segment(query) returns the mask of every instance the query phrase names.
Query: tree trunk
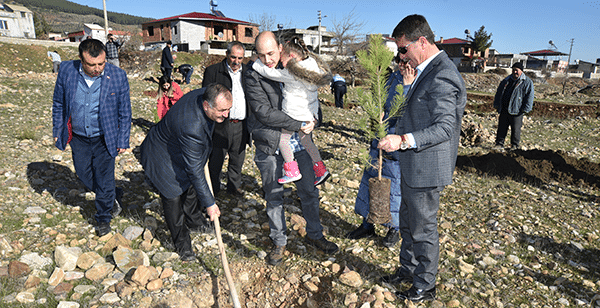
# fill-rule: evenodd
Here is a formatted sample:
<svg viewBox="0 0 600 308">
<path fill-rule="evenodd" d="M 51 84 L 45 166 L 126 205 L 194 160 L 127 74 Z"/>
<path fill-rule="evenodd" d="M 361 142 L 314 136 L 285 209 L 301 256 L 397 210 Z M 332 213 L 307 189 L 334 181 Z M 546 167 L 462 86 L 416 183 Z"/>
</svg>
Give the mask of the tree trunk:
<svg viewBox="0 0 600 308">
<path fill-rule="evenodd" d="M 391 222 L 390 201 L 391 180 L 386 178 L 371 178 L 369 181 L 369 205 L 370 207 L 367 219 L 367 223 L 378 224 L 388 223 Z"/>
</svg>

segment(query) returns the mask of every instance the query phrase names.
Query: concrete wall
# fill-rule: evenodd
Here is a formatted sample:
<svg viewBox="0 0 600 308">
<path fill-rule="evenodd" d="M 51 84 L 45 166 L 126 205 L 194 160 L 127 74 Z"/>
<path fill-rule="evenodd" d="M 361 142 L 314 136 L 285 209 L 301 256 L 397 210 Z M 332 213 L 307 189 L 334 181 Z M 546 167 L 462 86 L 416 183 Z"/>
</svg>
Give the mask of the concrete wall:
<svg viewBox="0 0 600 308">
<path fill-rule="evenodd" d="M 8 37 L 4 37 L 0 36 L 0 42 L 15 44 L 28 45 L 38 45 L 50 47 L 50 46 L 55 47 L 69 47 L 67 46 L 76 47 L 80 46 L 78 42 L 64 42 L 49 40 L 26 39 L 20 38 Z"/>
</svg>

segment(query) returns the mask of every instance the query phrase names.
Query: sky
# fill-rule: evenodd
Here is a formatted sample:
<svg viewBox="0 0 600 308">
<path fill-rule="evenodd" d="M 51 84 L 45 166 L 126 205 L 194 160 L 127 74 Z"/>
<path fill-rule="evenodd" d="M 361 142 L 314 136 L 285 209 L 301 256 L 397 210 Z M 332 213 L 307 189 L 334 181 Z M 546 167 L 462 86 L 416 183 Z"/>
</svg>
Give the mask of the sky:
<svg viewBox="0 0 600 308">
<path fill-rule="evenodd" d="M 464 0 L 460 1 L 440 0 L 310 0 L 279 1 L 251 0 L 217 0 L 218 8 L 226 17 L 246 21 L 264 14 L 275 17 L 277 22 L 290 27 L 301 28 L 318 25 L 318 10 L 323 14 L 321 25 L 331 30 L 333 25 L 353 13 L 357 21 L 364 23 L 361 33 L 366 34 L 375 33 L 390 34 L 399 21 L 407 15 L 418 14 L 425 16 L 436 36 L 436 40 L 454 38 L 465 38 L 465 30 L 469 29 L 472 36 L 483 25 L 488 34 L 492 34 L 492 49 L 496 49 L 499 53 L 518 53 L 554 48 L 548 41 L 552 41 L 557 50 L 566 54 L 571 53 L 571 64 L 578 60 L 595 63 L 600 57 L 600 1 L 516 0 Z M 159 19 L 194 12 L 210 13 L 209 0 L 106 0 L 107 11 Z M 76 3 L 102 9 L 102 0 L 69 0 Z M 569 56 L 563 56 L 555 59 L 567 60 Z"/>
</svg>

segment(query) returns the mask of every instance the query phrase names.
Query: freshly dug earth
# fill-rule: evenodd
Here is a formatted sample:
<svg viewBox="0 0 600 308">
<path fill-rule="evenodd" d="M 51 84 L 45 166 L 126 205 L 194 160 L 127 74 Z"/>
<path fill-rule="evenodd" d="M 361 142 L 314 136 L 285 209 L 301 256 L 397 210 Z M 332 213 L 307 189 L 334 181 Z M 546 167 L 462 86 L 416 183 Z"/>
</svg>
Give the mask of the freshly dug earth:
<svg viewBox="0 0 600 308">
<path fill-rule="evenodd" d="M 515 151 L 506 153 L 494 152 L 469 156 L 458 156 L 457 161 L 457 169 L 471 172 L 475 172 L 483 175 L 494 176 L 502 178 L 509 178 L 519 181 L 525 181 L 535 184 L 553 184 L 560 183 L 566 185 L 587 185 L 600 187 L 600 164 L 591 162 L 587 158 L 577 159 L 569 156 L 561 151 L 552 151 L 530 150 L 528 151 Z"/>
</svg>

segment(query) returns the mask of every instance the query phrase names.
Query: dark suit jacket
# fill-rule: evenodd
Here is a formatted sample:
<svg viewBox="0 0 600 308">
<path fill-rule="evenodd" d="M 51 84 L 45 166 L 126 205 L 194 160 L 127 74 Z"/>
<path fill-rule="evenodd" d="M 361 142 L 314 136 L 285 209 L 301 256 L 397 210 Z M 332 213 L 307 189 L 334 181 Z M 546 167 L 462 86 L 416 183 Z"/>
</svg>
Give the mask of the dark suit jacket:
<svg viewBox="0 0 600 308">
<path fill-rule="evenodd" d="M 446 53 L 442 52 L 431 61 L 408 91 L 405 110 L 402 117 L 398 119 L 396 126 L 396 134 L 412 133 L 415 139 L 416 148 L 400 152 L 400 160 L 402 175 L 409 187 L 417 188 L 451 185 L 453 172 L 455 167 L 461 128 L 461 123 L 466 103 L 466 92 L 464 81 L 453 62 L 449 59 Z"/>
<path fill-rule="evenodd" d="M 195 189 L 199 200 L 205 208 L 216 203 L 209 189 L 205 176 L 204 167 L 212 150 L 212 129 L 215 123 L 206 116 L 202 107 L 204 88 L 190 92 L 185 95 L 174 105 L 160 122 L 152 127 L 141 146 L 141 162 L 146 174 L 155 186 L 164 197 L 171 199 L 179 196 L 192 185 Z"/>
<path fill-rule="evenodd" d="M 161 58 L 161 67 L 168 68 L 173 68 L 173 65 L 174 61 L 171 52 L 170 48 L 167 46 L 163 48 Z"/>
<path fill-rule="evenodd" d="M 129 147 L 131 120 L 131 108 L 129 90 L 129 85 L 126 73 L 121 69 L 107 62 L 101 79 L 102 83 L 100 91 L 99 118 L 108 152 L 115 158 L 118 154 L 117 148 L 125 149 Z M 79 71 L 81 64 L 80 60 L 62 62 L 55 86 L 52 109 L 53 117 L 53 136 L 57 138 L 56 147 L 63 151 L 70 139 L 68 124 L 71 115 L 71 107 L 75 98 L 79 81 L 85 82 Z"/>
<path fill-rule="evenodd" d="M 202 87 L 205 87 L 212 83 L 216 83 L 224 85 L 231 91 L 232 87 L 232 80 L 227 67 L 226 58 L 222 61 L 206 68 L 203 76 Z M 222 123 L 216 123 L 213 136 L 213 146 L 219 148 L 229 148 L 229 140 L 228 136 L 229 122 L 230 121 L 226 120 Z M 247 124 L 247 120 L 249 112 L 249 107 L 247 97 L 246 99 L 246 116 L 243 122 L 243 128 L 242 145 L 248 144 L 250 140 Z M 245 92 L 246 87 L 246 83 L 244 75 L 247 69 L 247 65 L 243 64 L 241 70 L 242 76 L 242 86 Z M 244 150 L 246 146 L 240 146 L 240 151 Z"/>
</svg>

